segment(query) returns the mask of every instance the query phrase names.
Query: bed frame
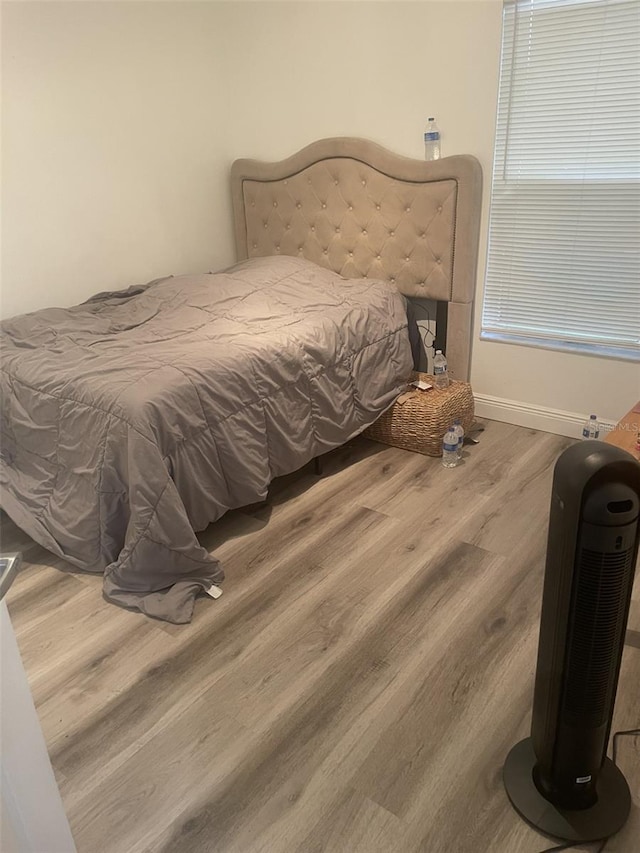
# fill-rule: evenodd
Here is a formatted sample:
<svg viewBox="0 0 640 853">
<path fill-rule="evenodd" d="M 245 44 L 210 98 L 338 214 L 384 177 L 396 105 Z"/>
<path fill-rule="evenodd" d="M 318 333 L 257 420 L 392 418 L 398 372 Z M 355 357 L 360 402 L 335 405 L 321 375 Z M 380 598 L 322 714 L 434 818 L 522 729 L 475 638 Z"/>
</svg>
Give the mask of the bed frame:
<svg viewBox="0 0 640 853">
<path fill-rule="evenodd" d="M 450 373 L 457 379 L 469 379 L 474 294 L 481 201 L 482 174 L 479 162 L 470 155 L 457 155 L 428 163 L 399 156 L 370 141 L 353 138 L 328 138 L 313 143 L 285 160 L 273 163 L 244 159 L 233 162 L 231 176 L 236 244 L 238 259 L 279 254 L 305 257 L 346 277 L 390 280 L 405 296 L 438 300 L 436 340 L 447 355 Z"/>
</svg>

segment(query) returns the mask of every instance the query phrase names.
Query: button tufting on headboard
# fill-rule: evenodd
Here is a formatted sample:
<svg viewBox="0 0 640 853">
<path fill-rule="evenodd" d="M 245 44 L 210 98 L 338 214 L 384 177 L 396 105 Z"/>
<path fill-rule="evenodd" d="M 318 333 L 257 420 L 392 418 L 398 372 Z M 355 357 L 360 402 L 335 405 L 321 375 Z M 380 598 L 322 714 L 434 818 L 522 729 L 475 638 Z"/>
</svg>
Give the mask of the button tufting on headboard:
<svg viewBox="0 0 640 853">
<path fill-rule="evenodd" d="M 251 257 L 279 253 L 297 255 L 302 245 L 304 256 L 349 278 L 361 276 L 371 268 L 372 261 L 385 257 L 384 269 L 377 271 L 378 277 L 394 280 L 403 292 L 426 296 L 424 282 L 429 281 L 429 298 L 449 300 L 452 295 L 453 237 L 455 224 L 456 182 L 452 180 L 417 183 L 394 179 L 363 163 L 358 163 L 354 173 L 353 161 L 343 158 L 335 158 L 313 164 L 286 180 L 265 182 L 245 180 L 243 186 L 245 201 L 247 237 Z M 269 208 L 267 229 L 263 225 L 265 213 Z"/>
<path fill-rule="evenodd" d="M 350 138 L 321 139 L 278 164 L 243 159 L 235 162 L 231 171 L 237 248 L 239 258 L 278 254 L 301 255 L 348 278 L 379 278 L 392 282 L 405 294 L 448 302 L 447 353 L 453 374 L 459 379 L 468 377 L 481 195 L 481 169 L 477 159 L 463 154 L 428 163 L 398 156 L 369 141 Z"/>
</svg>

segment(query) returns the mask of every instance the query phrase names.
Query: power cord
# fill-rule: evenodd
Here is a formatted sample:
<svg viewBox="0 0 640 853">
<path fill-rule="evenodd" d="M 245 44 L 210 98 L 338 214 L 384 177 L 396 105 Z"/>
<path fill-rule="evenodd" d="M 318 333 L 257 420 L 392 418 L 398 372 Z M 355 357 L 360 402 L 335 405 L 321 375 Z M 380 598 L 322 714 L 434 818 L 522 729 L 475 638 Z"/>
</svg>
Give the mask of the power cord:
<svg viewBox="0 0 640 853">
<path fill-rule="evenodd" d="M 575 843 L 568 843 L 548 848 L 540 853 L 559 853 L 559 851 L 564 851 L 569 850 L 575 846 L 576 846 L 577 842 Z M 609 838 L 604 838 L 600 843 L 600 847 L 593 853 L 602 853 L 607 842 Z"/>
<path fill-rule="evenodd" d="M 619 731 L 613 734 L 612 759 L 613 763 L 617 765 L 617 756 L 618 740 L 621 736 L 634 735 L 640 735 L 640 728 Z M 575 843 L 567 843 L 545 849 L 539 853 L 559 853 L 568 850 L 578 845 Z M 609 837 L 603 839 L 599 842 L 600 846 L 593 853 L 603 853 Z"/>
<path fill-rule="evenodd" d="M 429 351 L 433 350 L 436 336 L 431 327 L 432 323 L 432 316 L 427 303 L 421 303 L 418 305 L 414 305 L 414 309 L 419 308 L 423 315 L 419 319 L 422 323 L 426 319 L 426 325 L 418 326 L 418 318 L 416 316 L 416 322 L 422 343 L 425 359 L 425 372 L 430 373 L 429 357 Z"/>
<path fill-rule="evenodd" d="M 540 853 L 559 853 L 559 851 L 564 851 L 569 850 L 577 845 L 578 842 L 574 843 L 568 843 L 548 848 Z M 600 845 L 594 853 L 602 853 L 609 838 L 604 838 L 600 843 Z"/>
</svg>

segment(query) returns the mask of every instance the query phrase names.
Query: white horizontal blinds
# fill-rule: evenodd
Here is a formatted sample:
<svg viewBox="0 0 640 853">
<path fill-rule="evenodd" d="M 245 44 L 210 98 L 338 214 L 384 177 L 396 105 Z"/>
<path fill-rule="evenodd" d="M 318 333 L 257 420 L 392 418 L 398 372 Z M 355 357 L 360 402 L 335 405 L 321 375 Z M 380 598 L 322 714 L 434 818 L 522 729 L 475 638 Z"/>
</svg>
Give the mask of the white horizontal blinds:
<svg viewBox="0 0 640 853">
<path fill-rule="evenodd" d="M 483 336 L 528 338 L 603 346 L 622 355 L 640 356 L 640 0 L 512 0 L 504 6 L 503 47 L 492 196 L 488 262 L 483 315 Z"/>
</svg>

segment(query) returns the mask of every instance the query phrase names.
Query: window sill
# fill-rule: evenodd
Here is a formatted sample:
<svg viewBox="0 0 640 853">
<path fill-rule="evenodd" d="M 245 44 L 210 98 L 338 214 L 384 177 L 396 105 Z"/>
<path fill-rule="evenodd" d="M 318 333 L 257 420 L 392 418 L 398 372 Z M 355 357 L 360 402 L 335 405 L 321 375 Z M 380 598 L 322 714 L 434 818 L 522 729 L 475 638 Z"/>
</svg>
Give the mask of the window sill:
<svg viewBox="0 0 640 853">
<path fill-rule="evenodd" d="M 480 340 L 537 348 L 554 351 L 567 352 L 582 355 L 640 363 L 640 350 L 628 348 L 586 343 L 565 341 L 556 339 L 522 336 L 510 333 L 482 330 L 480 334 Z"/>
</svg>

